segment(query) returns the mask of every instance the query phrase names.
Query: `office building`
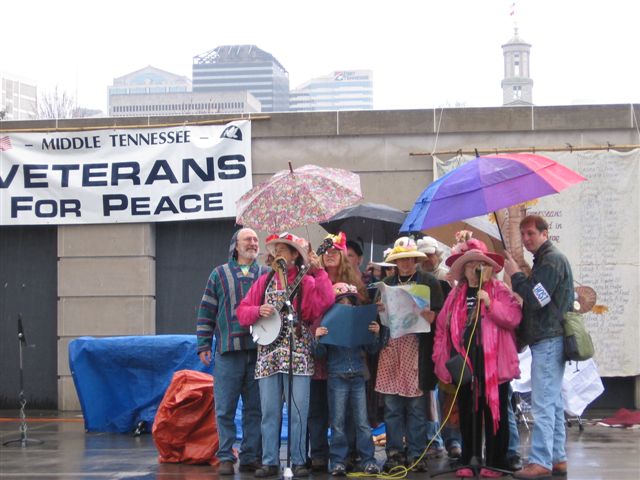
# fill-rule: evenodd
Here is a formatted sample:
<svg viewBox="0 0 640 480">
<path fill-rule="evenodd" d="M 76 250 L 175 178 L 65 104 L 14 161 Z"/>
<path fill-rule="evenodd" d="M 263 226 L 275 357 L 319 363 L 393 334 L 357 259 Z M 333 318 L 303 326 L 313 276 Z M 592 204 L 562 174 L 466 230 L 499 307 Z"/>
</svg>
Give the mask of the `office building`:
<svg viewBox="0 0 640 480">
<path fill-rule="evenodd" d="M 287 71 L 274 56 L 253 45 L 227 45 L 218 47 L 193 58 L 192 82 L 194 92 L 247 91 L 260 101 L 263 112 L 289 111 L 289 77 Z"/>
<path fill-rule="evenodd" d="M 347 110 L 373 110 L 373 75 L 371 70 L 345 70 L 343 71 L 335 71 L 328 75 L 314 78 L 299 86 L 290 92 L 290 111 Z"/>
<path fill-rule="evenodd" d="M 158 116 L 192 114 L 230 113 L 259 112 L 261 107 L 259 101 L 246 91 L 193 92 L 191 88 L 191 81 L 187 77 L 176 75 L 150 66 L 115 79 L 114 84 L 109 87 L 109 115 L 114 117 L 137 116 Z"/>
<path fill-rule="evenodd" d="M 38 115 L 37 110 L 37 86 L 34 82 L 19 76 L 0 71 L 0 119 L 7 120 L 32 120 L 37 119 Z"/>
<path fill-rule="evenodd" d="M 156 116 L 179 115 L 229 113 L 260 112 L 260 102 L 247 91 L 228 91 L 226 92 L 189 92 L 146 94 L 110 95 L 109 114 L 114 117 L 141 116 Z"/>
</svg>

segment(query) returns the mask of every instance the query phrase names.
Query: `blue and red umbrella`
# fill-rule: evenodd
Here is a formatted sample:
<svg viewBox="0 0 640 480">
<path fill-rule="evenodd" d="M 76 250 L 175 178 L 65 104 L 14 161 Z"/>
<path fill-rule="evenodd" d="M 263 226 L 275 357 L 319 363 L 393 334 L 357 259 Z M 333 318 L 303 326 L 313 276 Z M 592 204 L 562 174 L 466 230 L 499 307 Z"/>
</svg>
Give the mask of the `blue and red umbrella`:
<svg viewBox="0 0 640 480">
<path fill-rule="evenodd" d="M 560 192 L 570 186 L 585 180 L 580 174 L 546 157 L 535 154 L 517 153 L 480 156 L 458 167 L 435 181 L 426 188 L 417 199 L 400 230 L 405 232 L 418 231 L 489 213 L 540 197 Z"/>
</svg>

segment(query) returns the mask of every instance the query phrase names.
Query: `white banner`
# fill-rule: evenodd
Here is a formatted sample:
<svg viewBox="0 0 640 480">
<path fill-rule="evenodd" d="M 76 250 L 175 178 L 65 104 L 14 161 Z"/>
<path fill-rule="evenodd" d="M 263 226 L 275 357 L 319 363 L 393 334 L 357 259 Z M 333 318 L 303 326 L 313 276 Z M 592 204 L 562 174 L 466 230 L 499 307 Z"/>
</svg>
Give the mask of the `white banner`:
<svg viewBox="0 0 640 480">
<path fill-rule="evenodd" d="M 191 126 L 42 133 L 0 133 L 0 225 L 76 224 L 172 221 L 236 217 L 235 201 L 252 187 L 251 162 L 251 122 L 245 119 L 218 126 Z"/>
</svg>

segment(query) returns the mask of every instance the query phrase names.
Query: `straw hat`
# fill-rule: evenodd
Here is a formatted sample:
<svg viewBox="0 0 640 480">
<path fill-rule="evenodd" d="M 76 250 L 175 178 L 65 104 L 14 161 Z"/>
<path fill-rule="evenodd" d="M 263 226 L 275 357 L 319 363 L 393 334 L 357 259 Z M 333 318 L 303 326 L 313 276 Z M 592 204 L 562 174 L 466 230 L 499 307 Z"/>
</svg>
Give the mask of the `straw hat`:
<svg viewBox="0 0 640 480">
<path fill-rule="evenodd" d="M 404 258 L 412 258 L 421 259 L 426 257 L 426 255 L 418 250 L 415 240 L 409 237 L 401 237 L 396 240 L 390 253 L 385 257 L 385 262 L 389 263 Z"/>
</svg>

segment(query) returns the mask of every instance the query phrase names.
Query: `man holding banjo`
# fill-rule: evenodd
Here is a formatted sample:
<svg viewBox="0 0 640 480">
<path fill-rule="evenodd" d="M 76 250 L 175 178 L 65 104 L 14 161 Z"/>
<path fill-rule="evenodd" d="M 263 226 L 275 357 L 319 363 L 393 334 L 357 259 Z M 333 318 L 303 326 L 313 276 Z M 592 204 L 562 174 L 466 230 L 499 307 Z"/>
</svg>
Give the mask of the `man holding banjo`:
<svg viewBox="0 0 640 480">
<path fill-rule="evenodd" d="M 294 477 L 306 476 L 310 473 L 306 466 L 306 445 L 310 379 L 314 372 L 314 363 L 312 355 L 313 336 L 311 330 L 312 323 L 319 318 L 333 305 L 335 300 L 331 281 L 321 265 L 317 254 L 309 251 L 308 244 L 304 239 L 288 233 L 272 235 L 266 239 L 266 248 L 273 257 L 273 272 L 262 275 L 252 286 L 238 307 L 237 314 L 241 327 L 252 327 L 252 336 L 259 343 L 255 371 L 259 386 L 262 415 L 262 467 L 256 470 L 255 477 L 271 477 L 279 474 L 279 444 L 282 407 L 284 398 L 289 398 L 289 374 L 291 370 L 291 403 L 288 408 L 291 433 L 289 444 Z M 268 332 L 276 324 L 275 334 Z M 269 344 L 261 338 L 268 338 Z"/>
</svg>

